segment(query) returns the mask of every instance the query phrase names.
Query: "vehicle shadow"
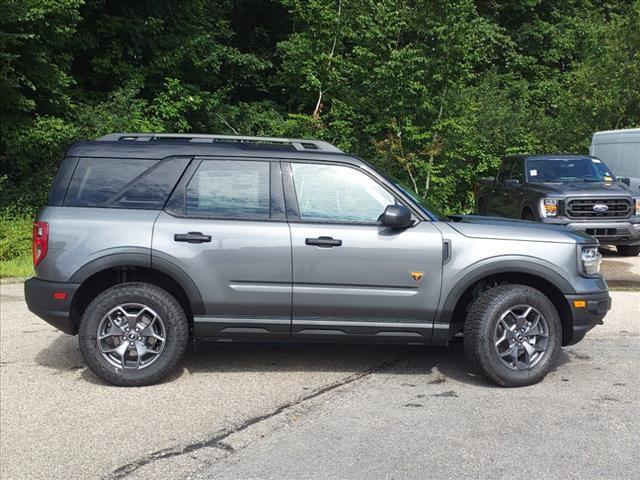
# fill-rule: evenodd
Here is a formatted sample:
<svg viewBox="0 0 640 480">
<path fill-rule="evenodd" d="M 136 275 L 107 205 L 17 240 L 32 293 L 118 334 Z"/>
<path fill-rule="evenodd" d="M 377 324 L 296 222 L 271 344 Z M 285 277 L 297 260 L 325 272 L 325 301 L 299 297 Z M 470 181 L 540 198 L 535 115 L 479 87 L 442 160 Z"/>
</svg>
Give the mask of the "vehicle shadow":
<svg viewBox="0 0 640 480">
<path fill-rule="evenodd" d="M 206 376 L 211 373 L 229 373 L 262 372 L 267 373 L 290 372 L 342 372 L 355 375 L 374 373 L 386 375 L 416 375 L 424 377 L 423 382 L 435 384 L 450 380 L 490 388 L 498 388 L 479 375 L 472 364 L 466 359 L 460 339 L 455 339 L 449 347 L 389 345 L 307 343 L 231 343 L 199 342 L 189 349 L 181 367 L 162 383 L 175 381 L 184 375 Z M 86 367 L 79 350 L 77 338 L 61 334 L 35 356 L 35 360 L 38 365 L 55 370 L 59 373 L 81 370 L 81 378 L 91 383 L 106 385 Z M 571 361 L 566 351 L 561 351 L 554 370 Z"/>
</svg>

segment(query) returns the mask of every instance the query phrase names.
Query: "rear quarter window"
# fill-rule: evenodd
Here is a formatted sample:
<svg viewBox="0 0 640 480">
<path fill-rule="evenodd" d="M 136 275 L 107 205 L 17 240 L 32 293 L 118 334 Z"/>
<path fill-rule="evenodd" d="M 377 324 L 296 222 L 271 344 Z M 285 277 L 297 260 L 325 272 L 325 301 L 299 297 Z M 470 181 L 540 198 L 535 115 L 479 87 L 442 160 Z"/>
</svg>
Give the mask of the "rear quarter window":
<svg viewBox="0 0 640 480">
<path fill-rule="evenodd" d="M 119 208 L 154 209 L 161 209 L 166 201 L 187 164 L 190 159 L 186 157 L 176 157 L 163 160 L 126 159 L 106 158 L 80 158 L 68 188 L 64 202 L 64 206 Z"/>
</svg>

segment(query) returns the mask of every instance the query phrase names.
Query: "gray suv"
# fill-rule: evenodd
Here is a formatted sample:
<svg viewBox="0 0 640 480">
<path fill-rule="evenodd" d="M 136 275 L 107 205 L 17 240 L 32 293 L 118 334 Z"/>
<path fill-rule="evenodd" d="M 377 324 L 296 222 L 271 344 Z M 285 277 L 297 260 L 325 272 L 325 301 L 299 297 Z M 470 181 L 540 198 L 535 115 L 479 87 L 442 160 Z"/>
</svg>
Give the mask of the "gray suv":
<svg viewBox="0 0 640 480">
<path fill-rule="evenodd" d="M 146 385 L 162 380 L 178 364 L 191 339 L 319 341 L 443 345 L 462 335 L 466 353 L 476 368 L 495 383 L 510 387 L 532 384 L 543 378 L 554 364 L 561 346 L 575 343 L 603 319 L 611 304 L 606 283 L 599 271 L 598 241 L 583 233 L 524 221 L 466 216 L 442 217 L 407 187 L 375 170 L 371 165 L 325 142 L 276 138 L 122 133 L 72 145 L 66 154 L 50 192 L 48 205 L 41 210 L 34 225 L 33 251 L 36 276 L 24 284 L 29 309 L 65 333 L 78 335 L 85 363 L 100 377 L 111 384 L 127 386 Z"/>
</svg>

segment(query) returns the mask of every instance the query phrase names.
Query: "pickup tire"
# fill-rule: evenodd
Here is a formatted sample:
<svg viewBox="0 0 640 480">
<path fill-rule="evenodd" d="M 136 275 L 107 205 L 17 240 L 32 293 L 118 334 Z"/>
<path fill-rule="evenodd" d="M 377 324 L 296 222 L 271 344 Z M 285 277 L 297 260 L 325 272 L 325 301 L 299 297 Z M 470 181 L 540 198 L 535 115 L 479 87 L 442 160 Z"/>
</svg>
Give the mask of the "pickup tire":
<svg viewBox="0 0 640 480">
<path fill-rule="evenodd" d="M 562 342 L 562 328 L 559 316 L 551 301 L 539 290 L 523 285 L 511 284 L 494 287 L 480 294 L 470 307 L 464 327 L 464 347 L 468 360 L 487 378 L 502 387 L 518 387 L 534 384 L 543 379 L 555 364 Z"/>
<path fill-rule="evenodd" d="M 189 337 L 189 325 L 184 311 L 175 298 L 163 289 L 151 284 L 135 282 L 116 285 L 100 293 L 89 305 L 82 316 L 79 332 L 80 350 L 89 368 L 99 377 L 110 384 L 118 386 L 142 386 L 156 383 L 164 379 L 174 370 L 187 349 Z"/>
<path fill-rule="evenodd" d="M 640 245 L 636 246 L 624 245 L 617 245 L 616 248 L 620 256 L 636 256 L 640 254 Z"/>
</svg>

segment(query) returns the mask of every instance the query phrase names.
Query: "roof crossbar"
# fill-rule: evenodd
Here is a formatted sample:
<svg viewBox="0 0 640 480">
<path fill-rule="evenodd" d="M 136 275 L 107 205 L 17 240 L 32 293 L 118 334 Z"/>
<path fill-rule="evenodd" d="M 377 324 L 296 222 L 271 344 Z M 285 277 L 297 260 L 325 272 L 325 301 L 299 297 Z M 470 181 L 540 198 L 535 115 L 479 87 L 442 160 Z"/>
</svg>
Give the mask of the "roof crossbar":
<svg viewBox="0 0 640 480">
<path fill-rule="evenodd" d="M 223 135 L 203 134 L 151 133 L 111 133 L 98 138 L 97 141 L 148 141 L 160 139 L 170 139 L 183 140 L 188 142 L 207 143 L 222 142 L 253 143 L 257 144 L 264 143 L 276 145 L 290 145 L 299 151 L 313 151 L 337 153 L 344 153 L 339 149 L 328 142 L 317 140 L 295 139 L 272 137 Z"/>
</svg>

